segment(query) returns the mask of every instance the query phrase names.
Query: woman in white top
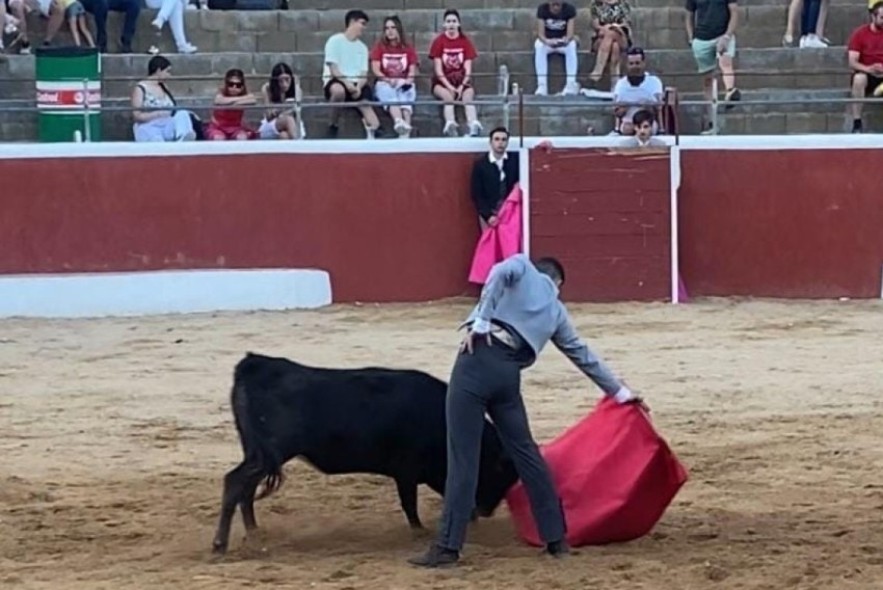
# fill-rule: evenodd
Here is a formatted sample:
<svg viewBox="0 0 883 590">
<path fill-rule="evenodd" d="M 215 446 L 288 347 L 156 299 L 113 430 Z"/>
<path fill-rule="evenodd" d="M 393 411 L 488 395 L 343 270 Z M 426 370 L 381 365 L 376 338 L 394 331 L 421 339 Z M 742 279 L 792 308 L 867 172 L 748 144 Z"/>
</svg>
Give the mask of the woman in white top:
<svg viewBox="0 0 883 590">
<path fill-rule="evenodd" d="M 154 56 L 148 63 L 148 77 L 137 84 L 132 93 L 131 100 L 134 121 L 133 130 L 135 141 L 191 141 L 197 139 L 189 111 L 175 108 L 177 103 L 163 81 L 170 77 L 171 63 L 163 56 Z M 146 107 L 161 110 L 140 110 Z"/>
<path fill-rule="evenodd" d="M 297 94 L 295 77 L 291 68 L 286 63 L 277 63 L 271 70 L 270 81 L 262 86 L 262 93 L 265 104 L 268 106 L 258 132 L 261 139 L 295 139 L 302 138 L 304 134 L 302 125 L 298 121 L 292 109 L 295 101 L 299 98 Z M 285 109 L 280 109 L 279 105 L 286 105 Z"/>
</svg>

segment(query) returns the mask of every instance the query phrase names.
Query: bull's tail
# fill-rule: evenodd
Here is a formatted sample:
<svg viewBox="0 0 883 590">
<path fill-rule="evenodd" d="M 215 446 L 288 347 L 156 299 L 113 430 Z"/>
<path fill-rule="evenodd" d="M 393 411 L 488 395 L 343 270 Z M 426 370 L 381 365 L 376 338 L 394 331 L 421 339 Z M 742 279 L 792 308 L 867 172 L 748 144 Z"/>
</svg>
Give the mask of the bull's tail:
<svg viewBox="0 0 883 590">
<path fill-rule="evenodd" d="M 248 381 L 243 375 L 245 360 L 236 367 L 232 396 L 232 405 L 236 427 L 239 434 L 245 456 L 244 463 L 248 465 L 255 465 L 261 472 L 266 474 L 262 480 L 262 488 L 254 498 L 258 500 L 269 496 L 281 487 L 284 482 L 284 475 L 282 469 L 282 461 L 277 450 L 267 441 L 272 440 L 272 435 L 266 431 L 264 422 L 252 409 L 254 404 L 250 403 L 250 398 L 260 395 L 260 391 L 254 391 L 246 385 Z"/>
</svg>

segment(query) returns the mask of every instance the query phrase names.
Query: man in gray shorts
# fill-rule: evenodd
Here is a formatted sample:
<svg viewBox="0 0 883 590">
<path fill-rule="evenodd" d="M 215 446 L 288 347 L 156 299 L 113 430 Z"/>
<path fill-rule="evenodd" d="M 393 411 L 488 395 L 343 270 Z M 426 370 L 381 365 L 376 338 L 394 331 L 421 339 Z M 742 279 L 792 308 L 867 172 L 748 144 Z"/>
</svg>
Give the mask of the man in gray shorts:
<svg viewBox="0 0 883 590">
<path fill-rule="evenodd" d="M 719 64 L 726 93 L 724 100 L 729 103 L 741 99 L 740 91 L 736 87 L 733 61 L 736 48 L 735 34 L 738 21 L 738 11 L 737 0 L 686 0 L 686 30 L 698 68 L 698 72 L 704 76 L 704 92 L 707 100 L 712 100 L 712 85 L 716 69 Z"/>
</svg>

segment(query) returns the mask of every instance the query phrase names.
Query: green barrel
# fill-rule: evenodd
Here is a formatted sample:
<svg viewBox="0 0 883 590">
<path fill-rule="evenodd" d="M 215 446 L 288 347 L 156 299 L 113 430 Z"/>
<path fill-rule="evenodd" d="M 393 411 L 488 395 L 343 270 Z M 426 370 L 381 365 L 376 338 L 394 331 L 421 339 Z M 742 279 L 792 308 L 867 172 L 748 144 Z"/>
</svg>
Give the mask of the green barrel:
<svg viewBox="0 0 883 590">
<path fill-rule="evenodd" d="M 101 102 L 101 57 L 97 49 L 74 47 L 36 48 L 36 89 L 38 112 L 38 133 L 40 142 L 74 142 L 78 130 L 82 141 L 101 141 L 101 116 L 98 110 L 85 111 L 86 104 L 91 109 L 99 109 Z"/>
</svg>

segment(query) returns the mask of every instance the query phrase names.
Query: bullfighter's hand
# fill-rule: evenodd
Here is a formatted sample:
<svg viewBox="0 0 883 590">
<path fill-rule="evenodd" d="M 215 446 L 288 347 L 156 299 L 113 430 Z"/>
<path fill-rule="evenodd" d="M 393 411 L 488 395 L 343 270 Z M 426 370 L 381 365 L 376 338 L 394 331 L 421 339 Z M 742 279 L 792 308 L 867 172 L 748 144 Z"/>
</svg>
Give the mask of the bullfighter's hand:
<svg viewBox="0 0 883 590">
<path fill-rule="evenodd" d="M 474 342 L 478 339 L 484 337 L 488 346 L 492 345 L 490 332 L 482 333 L 475 332 L 470 329 L 466 334 L 461 344 L 460 350 L 461 354 L 465 352 L 472 355 L 474 348 Z"/>
</svg>

